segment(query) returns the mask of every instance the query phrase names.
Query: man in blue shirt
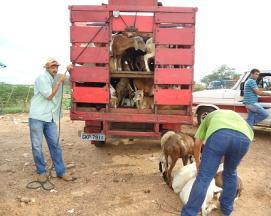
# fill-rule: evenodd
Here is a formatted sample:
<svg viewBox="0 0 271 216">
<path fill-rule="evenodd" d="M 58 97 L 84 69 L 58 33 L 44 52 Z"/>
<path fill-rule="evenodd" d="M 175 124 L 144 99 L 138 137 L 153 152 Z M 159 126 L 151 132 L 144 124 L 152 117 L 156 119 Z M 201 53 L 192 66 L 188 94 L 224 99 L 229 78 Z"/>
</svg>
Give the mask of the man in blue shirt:
<svg viewBox="0 0 271 216">
<path fill-rule="evenodd" d="M 32 151 L 38 177 L 38 182 L 46 182 L 47 180 L 45 163 L 42 148 L 43 134 L 47 142 L 52 161 L 56 171 L 57 176 L 61 178 L 66 181 L 69 181 L 73 179 L 72 177 L 65 174 L 65 169 L 62 157 L 62 152 L 58 137 L 57 127 L 56 122 L 58 122 L 60 115 L 61 108 L 62 86 L 65 79 L 65 75 L 57 76 L 58 69 L 59 63 L 54 59 L 49 59 L 44 67 L 46 69 L 44 73 L 38 76 L 39 77 L 35 80 L 34 91 L 34 95 L 31 100 L 31 103 L 29 115 L 29 119 L 30 135 L 32 146 Z M 72 68 L 72 66 L 68 66 L 67 69 L 69 72 Z"/>
<path fill-rule="evenodd" d="M 256 124 L 262 121 L 268 117 L 268 113 L 258 102 L 258 96 L 271 96 L 271 93 L 264 92 L 258 89 L 257 82 L 256 82 L 259 76 L 260 72 L 258 69 L 252 69 L 250 73 L 251 77 L 246 81 L 244 91 L 244 97 L 243 102 L 245 105 L 248 111 L 248 116 L 247 120 L 248 124 L 252 127 Z"/>
</svg>

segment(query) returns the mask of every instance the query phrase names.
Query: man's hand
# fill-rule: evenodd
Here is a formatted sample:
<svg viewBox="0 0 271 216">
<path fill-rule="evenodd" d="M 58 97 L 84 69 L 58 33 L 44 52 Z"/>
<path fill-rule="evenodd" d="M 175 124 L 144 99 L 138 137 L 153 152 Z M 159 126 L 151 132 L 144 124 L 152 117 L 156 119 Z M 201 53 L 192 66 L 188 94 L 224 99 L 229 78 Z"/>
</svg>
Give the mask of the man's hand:
<svg viewBox="0 0 271 216">
<path fill-rule="evenodd" d="M 71 64 L 67 66 L 67 70 L 70 74 L 73 69 L 73 65 Z"/>
<path fill-rule="evenodd" d="M 58 82 L 61 83 L 65 81 L 66 77 L 64 74 L 61 74 L 58 79 Z"/>
</svg>

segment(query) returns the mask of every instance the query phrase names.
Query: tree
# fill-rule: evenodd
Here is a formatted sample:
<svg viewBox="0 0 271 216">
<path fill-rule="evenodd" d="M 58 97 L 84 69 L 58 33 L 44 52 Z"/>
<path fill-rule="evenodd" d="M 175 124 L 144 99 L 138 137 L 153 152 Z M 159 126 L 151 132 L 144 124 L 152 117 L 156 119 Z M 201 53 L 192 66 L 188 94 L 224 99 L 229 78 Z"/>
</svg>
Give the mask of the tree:
<svg viewBox="0 0 271 216">
<path fill-rule="evenodd" d="M 214 70 L 211 74 L 204 76 L 200 81 L 208 86 L 211 81 L 218 80 L 236 80 L 239 76 L 240 78 L 240 74 L 236 72 L 234 68 L 231 68 L 226 65 L 221 65 L 221 66 Z"/>
<path fill-rule="evenodd" d="M 201 91 L 205 89 L 206 88 L 205 85 L 204 85 L 200 83 L 196 83 L 194 86 L 193 90 L 194 92 L 199 91 Z"/>
</svg>

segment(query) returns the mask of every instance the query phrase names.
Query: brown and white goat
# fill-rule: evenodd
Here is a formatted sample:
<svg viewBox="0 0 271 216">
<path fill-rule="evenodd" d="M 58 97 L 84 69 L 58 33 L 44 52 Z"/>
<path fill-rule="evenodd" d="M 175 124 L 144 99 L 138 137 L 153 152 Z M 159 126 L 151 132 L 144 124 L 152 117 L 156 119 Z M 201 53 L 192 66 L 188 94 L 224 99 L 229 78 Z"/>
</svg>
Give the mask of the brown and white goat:
<svg viewBox="0 0 271 216">
<path fill-rule="evenodd" d="M 217 186 L 223 189 L 223 174 L 222 176 L 223 171 L 219 171 L 218 173 L 217 171 L 215 178 L 215 182 L 216 186 Z M 237 178 L 237 186 L 236 199 L 237 199 L 241 196 L 243 189 L 243 184 L 241 179 L 238 175 Z"/>
<path fill-rule="evenodd" d="M 169 186 L 172 187 L 172 178 L 171 174 L 174 167 L 176 163 L 179 158 L 182 158 L 183 164 L 184 166 L 187 165 L 189 159 L 193 154 L 194 143 L 194 139 L 190 136 L 186 134 L 182 133 L 176 133 L 173 131 L 168 131 L 163 135 L 161 139 L 161 143 L 162 153 L 159 165 L 160 170 L 162 173 L 164 178 Z"/>
<path fill-rule="evenodd" d="M 144 94 L 144 96 L 153 96 L 154 94 L 154 83 L 153 79 L 134 79 L 133 82 L 134 87 L 135 91 L 139 90 L 143 90 Z"/>
<path fill-rule="evenodd" d="M 153 109 L 154 107 L 154 99 L 152 95 L 152 97 L 148 96 L 144 96 L 144 94 L 143 90 L 137 90 L 136 92 L 135 90 L 135 95 L 133 99 L 135 103 L 137 108 L 140 109 Z"/>
<path fill-rule="evenodd" d="M 155 44 L 153 42 L 153 38 L 149 38 L 146 42 L 146 54 L 144 56 L 145 67 L 147 72 L 150 72 L 149 64 L 148 63 L 149 59 L 154 57 L 155 55 Z"/>
<path fill-rule="evenodd" d="M 129 48 L 135 48 L 135 50 L 142 50 L 144 53 L 146 49 L 146 45 L 142 37 L 138 36 L 132 37 L 131 38 L 126 36 L 122 34 L 116 34 L 118 35 L 114 35 L 112 45 L 112 54 L 116 61 L 116 67 L 118 71 L 120 71 L 122 70 L 121 65 L 121 57 L 125 51 L 126 50 Z"/>
</svg>

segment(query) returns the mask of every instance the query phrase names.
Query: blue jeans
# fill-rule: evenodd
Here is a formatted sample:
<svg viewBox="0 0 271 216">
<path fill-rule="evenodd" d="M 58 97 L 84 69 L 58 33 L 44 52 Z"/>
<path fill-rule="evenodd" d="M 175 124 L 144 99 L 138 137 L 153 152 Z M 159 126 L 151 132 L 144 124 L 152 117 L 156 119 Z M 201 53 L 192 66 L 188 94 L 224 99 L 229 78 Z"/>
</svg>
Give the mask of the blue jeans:
<svg viewBox="0 0 271 216">
<path fill-rule="evenodd" d="M 248 111 L 248 116 L 247 120 L 248 124 L 252 127 L 258 123 L 262 121 L 268 117 L 268 113 L 259 103 L 255 103 L 253 104 L 246 104 L 246 107 Z"/>
<path fill-rule="evenodd" d="M 236 169 L 244 155 L 246 154 L 249 148 L 251 141 L 243 134 L 237 131 L 232 130 L 228 129 L 220 129 L 211 135 L 208 139 L 203 150 L 201 162 L 199 170 L 196 179 L 194 183 L 187 203 L 181 211 L 181 216 L 196 216 L 200 210 L 203 202 L 205 198 L 207 190 L 211 181 L 214 177 L 217 171 L 219 165 L 223 156 L 224 156 L 224 160 L 223 181 L 224 187 L 220 199 L 221 210 L 224 215 L 230 215 L 233 210 L 233 203 L 236 195 L 237 189 L 237 173 Z"/>
<path fill-rule="evenodd" d="M 59 142 L 58 144 L 58 136 L 56 123 L 52 121 L 53 122 L 47 122 L 29 118 L 30 135 L 32 146 L 32 150 L 34 161 L 36 166 L 36 170 L 38 174 L 44 174 L 46 173 L 46 169 L 43 152 L 42 147 L 43 134 L 45 136 L 53 164 L 54 165 L 57 176 L 63 176 L 65 172 L 65 169 L 62 157 L 62 152 L 61 147 Z"/>
</svg>

